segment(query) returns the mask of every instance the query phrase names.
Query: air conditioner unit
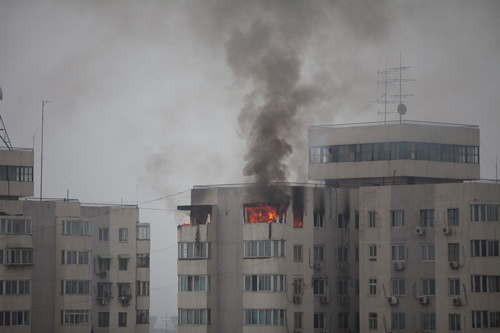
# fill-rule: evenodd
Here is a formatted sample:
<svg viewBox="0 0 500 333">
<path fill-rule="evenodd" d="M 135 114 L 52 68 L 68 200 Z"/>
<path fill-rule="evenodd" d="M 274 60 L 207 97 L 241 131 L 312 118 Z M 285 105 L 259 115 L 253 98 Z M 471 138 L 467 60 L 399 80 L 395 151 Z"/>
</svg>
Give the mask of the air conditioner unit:
<svg viewBox="0 0 500 333">
<path fill-rule="evenodd" d="M 393 296 L 392 297 L 388 297 L 388 303 L 392 305 L 397 304 L 398 302 L 398 301 L 397 297 Z"/>
<path fill-rule="evenodd" d="M 109 272 L 104 270 L 100 272 L 100 276 L 103 277 L 107 277 L 108 273 Z"/>
<path fill-rule="evenodd" d="M 294 295 L 293 298 L 293 303 L 297 304 L 302 303 L 302 295 Z"/>
<path fill-rule="evenodd" d="M 322 296 L 321 298 L 320 296 L 320 302 L 323 304 L 329 304 L 330 302 L 330 297 L 326 296 Z"/>
<path fill-rule="evenodd" d="M 123 299 L 122 301 L 122 305 L 125 306 L 127 306 L 131 305 L 131 300 L 129 299 Z"/>
<path fill-rule="evenodd" d="M 419 303 L 422 304 L 427 304 L 429 301 L 429 297 L 427 296 L 419 296 L 418 299 Z"/>
<path fill-rule="evenodd" d="M 459 267 L 459 262 L 453 261 L 448 264 L 450 264 L 450 268 L 454 269 L 458 269 Z"/>
<path fill-rule="evenodd" d="M 339 269 L 342 270 L 347 270 L 349 268 L 349 264 L 344 262 L 343 262 L 339 264 Z"/>
<path fill-rule="evenodd" d="M 448 235 L 451 233 L 451 228 L 449 227 L 443 227 L 442 232 L 443 230 L 443 234 Z"/>
<path fill-rule="evenodd" d="M 322 269 L 323 267 L 323 263 L 321 262 L 315 262 L 314 265 L 314 269 Z"/>
<path fill-rule="evenodd" d="M 405 266 L 404 263 L 405 262 L 395 262 L 393 265 L 396 270 L 403 270 Z"/>
<path fill-rule="evenodd" d="M 100 300 L 100 302 L 102 305 L 106 305 L 108 303 L 108 299 L 103 298 L 103 299 Z"/>
<path fill-rule="evenodd" d="M 460 299 L 458 298 L 452 298 L 452 305 L 455 306 L 459 306 L 460 304 Z"/>
<path fill-rule="evenodd" d="M 340 304 L 348 304 L 349 300 L 349 297 L 344 295 L 343 296 L 339 296 L 338 300 Z"/>
<path fill-rule="evenodd" d="M 424 235 L 425 231 L 426 230 L 422 227 L 417 227 L 416 230 L 416 234 L 419 235 Z"/>
</svg>

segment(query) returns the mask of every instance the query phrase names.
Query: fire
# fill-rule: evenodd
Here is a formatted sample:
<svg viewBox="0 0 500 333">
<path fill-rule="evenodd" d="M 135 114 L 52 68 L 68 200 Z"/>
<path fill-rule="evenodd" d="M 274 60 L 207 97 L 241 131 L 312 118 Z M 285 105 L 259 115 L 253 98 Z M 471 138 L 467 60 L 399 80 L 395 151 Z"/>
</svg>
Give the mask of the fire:
<svg viewBox="0 0 500 333">
<path fill-rule="evenodd" d="M 182 223 L 182 225 L 190 225 L 190 223 L 189 222 L 186 222 Z"/>
<path fill-rule="evenodd" d="M 246 217 L 245 222 L 248 223 L 272 223 L 277 221 L 278 217 L 278 210 L 276 206 L 269 205 L 268 203 L 257 203 L 253 205 L 245 205 L 245 212 Z"/>
<path fill-rule="evenodd" d="M 293 220 L 293 227 L 296 228 L 302 228 L 303 220 L 303 215 L 302 211 L 293 211 L 293 215 L 294 219 Z"/>
</svg>

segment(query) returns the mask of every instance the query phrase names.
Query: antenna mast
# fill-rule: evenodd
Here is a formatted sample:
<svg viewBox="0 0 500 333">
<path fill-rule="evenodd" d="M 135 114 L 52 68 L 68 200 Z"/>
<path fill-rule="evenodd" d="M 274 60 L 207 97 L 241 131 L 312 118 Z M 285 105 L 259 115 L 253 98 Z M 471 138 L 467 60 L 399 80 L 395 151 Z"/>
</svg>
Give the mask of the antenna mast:
<svg viewBox="0 0 500 333">
<path fill-rule="evenodd" d="M 3 121 L 0 114 L 0 137 L 5 144 L 9 150 L 13 150 L 7 131 Z M 1 87 L 0 89 L 0 100 L 4 99 L 3 98 L 3 93 Z"/>
<path fill-rule="evenodd" d="M 41 167 L 40 186 L 40 201 L 42 201 L 43 195 L 43 146 L 43 131 L 44 125 L 43 127 L 44 121 L 44 107 L 46 104 L 52 102 L 50 101 L 42 101 L 42 123 L 41 142 Z"/>
<path fill-rule="evenodd" d="M 387 68 L 387 57 L 386 60 L 386 71 L 378 71 L 378 74 L 385 74 L 385 81 L 377 81 L 377 84 L 385 84 L 384 100 L 380 99 L 376 99 L 378 104 L 384 104 L 385 108 L 383 113 L 384 115 L 384 124 L 386 124 L 386 118 L 388 113 L 397 113 L 395 112 L 387 112 L 387 104 L 393 104 L 398 103 L 398 100 L 387 100 L 387 87 L 389 83 L 399 82 L 399 95 L 390 95 L 390 96 L 400 100 L 397 108 L 397 112 L 400 116 L 400 124 L 402 121 L 402 116 L 407 113 L 407 108 L 405 104 L 403 104 L 403 97 L 413 96 L 413 94 L 402 94 L 402 83 L 404 82 L 417 81 L 414 79 L 402 79 L 402 71 L 411 68 L 409 67 L 402 67 L 402 54 L 400 50 L 400 66 L 392 68 Z M 397 73 L 395 72 L 399 72 L 399 79 L 391 79 L 387 77 L 390 74 Z M 379 116 L 382 113 L 382 112 L 379 112 Z"/>
</svg>

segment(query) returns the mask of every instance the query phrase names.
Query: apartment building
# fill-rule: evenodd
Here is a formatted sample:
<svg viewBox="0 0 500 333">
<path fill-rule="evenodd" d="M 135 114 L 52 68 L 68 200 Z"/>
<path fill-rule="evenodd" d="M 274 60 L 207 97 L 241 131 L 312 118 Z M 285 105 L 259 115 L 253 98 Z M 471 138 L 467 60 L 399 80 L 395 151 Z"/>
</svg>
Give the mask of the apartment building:
<svg viewBox="0 0 500 333">
<path fill-rule="evenodd" d="M 10 149 L 0 150 L 0 228 L 0 328 L 6 332 L 149 332 L 149 279 L 150 227 L 148 223 L 139 223 L 139 209 L 134 206 L 109 206 L 85 205 L 75 200 L 66 199 L 41 201 L 28 198 L 33 195 L 33 150 Z"/>
<path fill-rule="evenodd" d="M 411 122 L 395 123 L 382 123 L 311 127 L 309 131 L 309 180 L 321 181 L 322 185 L 276 184 L 264 187 L 249 184 L 238 186 L 195 186 L 192 192 L 191 205 L 177 207 L 186 213 L 186 223 L 178 227 L 179 255 L 178 265 L 179 285 L 178 300 L 179 332 L 456 332 L 473 332 L 479 329 L 500 327 L 500 304 L 497 299 L 500 288 L 499 226 L 500 184 L 479 182 L 479 131 L 478 126 Z"/>
</svg>

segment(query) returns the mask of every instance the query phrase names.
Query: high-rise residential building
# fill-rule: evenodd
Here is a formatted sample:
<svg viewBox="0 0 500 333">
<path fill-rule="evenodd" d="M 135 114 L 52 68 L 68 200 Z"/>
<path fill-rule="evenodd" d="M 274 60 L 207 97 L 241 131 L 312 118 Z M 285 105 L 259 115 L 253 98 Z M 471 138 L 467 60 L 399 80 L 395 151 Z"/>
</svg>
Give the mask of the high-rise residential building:
<svg viewBox="0 0 500 333">
<path fill-rule="evenodd" d="M 150 243 L 150 227 L 148 223 L 139 223 L 139 209 L 135 206 L 111 206 L 85 205 L 72 199 L 50 200 L 33 200 L 33 175 L 34 155 L 31 149 L 2 149 L 0 153 L 0 330 L 7 332 L 148 332 L 150 270 L 149 265 Z"/>
<path fill-rule="evenodd" d="M 479 130 L 477 126 L 406 121 L 402 123 L 377 123 L 311 127 L 309 131 L 309 178 L 322 184 L 295 185 L 291 184 L 224 186 L 194 186 L 190 205 L 177 208 L 189 215 L 189 221 L 178 227 L 179 332 L 472 332 L 479 328 L 500 329 L 500 304 L 497 297 L 500 289 L 499 222 L 500 184 L 479 180 Z"/>
</svg>

